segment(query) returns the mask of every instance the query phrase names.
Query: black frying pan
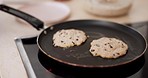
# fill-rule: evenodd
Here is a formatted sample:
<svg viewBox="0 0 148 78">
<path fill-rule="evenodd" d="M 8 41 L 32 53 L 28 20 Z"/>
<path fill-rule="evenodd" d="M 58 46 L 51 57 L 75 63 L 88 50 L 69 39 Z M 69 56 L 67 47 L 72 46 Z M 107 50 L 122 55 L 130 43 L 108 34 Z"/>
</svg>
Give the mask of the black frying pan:
<svg viewBox="0 0 148 78">
<path fill-rule="evenodd" d="M 51 58 L 53 58 L 53 59 L 63 63 L 75 66 L 88 67 L 106 67 L 119 65 L 128 63 L 142 56 L 146 49 L 146 42 L 145 40 L 139 33 L 132 29 L 126 26 L 119 24 L 110 22 L 94 20 L 78 20 L 76 21 L 71 21 L 58 24 L 52 26 L 53 28 L 54 29 L 48 28 L 43 31 L 46 31 L 47 33 L 42 32 L 39 36 L 37 40 L 39 48 L 47 55 Z M 104 59 L 99 57 L 95 57 L 90 54 L 89 50 L 91 41 L 95 39 L 101 38 L 102 37 L 114 37 L 121 40 L 125 42 L 129 47 L 128 51 L 126 55 L 117 59 Z M 65 49 L 57 47 L 54 47 L 52 44 L 52 40 L 53 34 L 62 29 L 72 29 L 70 28 L 79 29 L 85 32 L 89 37 L 85 43 L 80 46 L 77 46 Z"/>
<path fill-rule="evenodd" d="M 48 56 L 48 57 L 53 59 L 57 61 L 68 65 L 81 67 L 92 68 L 99 68 L 116 66 L 126 64 L 131 62 L 137 59 L 142 56 L 145 52 L 147 47 L 147 45 L 146 41 L 142 35 L 136 31 L 126 26 L 119 24 L 111 22 L 96 20 L 77 20 L 75 21 L 70 21 L 57 24 L 54 25 L 43 30 L 39 36 L 38 35 L 37 42 L 38 46 L 42 52 Z M 95 57 L 90 54 L 89 50 L 90 46 L 90 42 L 95 39 L 101 38 L 102 37 L 114 37 L 121 40 L 125 42 L 129 47 L 127 54 L 123 56 L 116 59 L 104 59 L 100 57 Z M 72 29 L 70 28 L 78 29 L 84 31 L 89 37 L 85 43 L 79 46 L 77 46 L 71 47 L 66 49 L 58 47 L 54 47 L 52 41 L 53 34 L 55 34 L 58 30 L 65 29 Z M 0 5 L 0 8 L 1 10 L 14 15 L 21 18 L 25 20 L 35 27 L 37 29 L 39 29 L 43 28 L 43 22 L 27 14 L 17 10 L 4 5 Z"/>
</svg>

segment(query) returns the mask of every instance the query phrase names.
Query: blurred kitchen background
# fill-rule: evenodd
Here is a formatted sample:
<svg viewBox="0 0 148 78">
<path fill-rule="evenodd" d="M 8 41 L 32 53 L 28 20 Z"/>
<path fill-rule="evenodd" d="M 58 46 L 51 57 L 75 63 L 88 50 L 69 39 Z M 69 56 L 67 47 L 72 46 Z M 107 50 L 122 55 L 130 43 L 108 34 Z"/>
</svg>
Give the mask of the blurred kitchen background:
<svg viewBox="0 0 148 78">
<path fill-rule="evenodd" d="M 148 0 L 126 0 L 126 1 L 124 0 L 124 2 L 128 1 L 126 2 L 132 1 L 132 5 L 130 10 L 129 11 L 127 15 L 125 15 L 117 17 L 104 17 L 96 15 L 94 15 L 90 13 L 86 12 L 86 7 L 88 10 L 90 6 L 86 3 L 88 2 L 94 6 L 95 4 L 95 2 L 90 2 L 92 1 L 96 1 L 97 3 L 97 0 L 4 0 L 4 2 L 2 3 L 6 4 L 14 6 L 14 5 L 17 6 L 22 6 L 24 4 L 36 4 L 41 2 L 56 1 L 63 3 L 69 6 L 69 7 L 71 11 L 71 15 L 68 19 L 68 20 L 79 19 L 96 19 L 107 20 L 115 22 L 124 23 L 133 22 L 146 21 L 148 18 L 148 13 L 147 9 L 148 5 L 147 6 Z M 93 9 L 98 9 L 96 8 L 95 8 Z"/>
</svg>

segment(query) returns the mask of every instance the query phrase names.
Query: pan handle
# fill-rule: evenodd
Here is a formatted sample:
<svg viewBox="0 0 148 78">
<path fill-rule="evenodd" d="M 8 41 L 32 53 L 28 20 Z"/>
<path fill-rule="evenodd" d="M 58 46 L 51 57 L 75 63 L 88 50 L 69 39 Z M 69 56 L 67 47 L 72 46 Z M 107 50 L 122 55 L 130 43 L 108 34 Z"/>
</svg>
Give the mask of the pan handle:
<svg viewBox="0 0 148 78">
<path fill-rule="evenodd" d="M 8 13 L 20 18 L 26 21 L 32 25 L 32 26 L 38 30 L 43 29 L 44 23 L 40 20 L 24 12 L 18 10 L 10 7 L 3 4 L 0 5 L 0 10 L 1 10 Z"/>
</svg>

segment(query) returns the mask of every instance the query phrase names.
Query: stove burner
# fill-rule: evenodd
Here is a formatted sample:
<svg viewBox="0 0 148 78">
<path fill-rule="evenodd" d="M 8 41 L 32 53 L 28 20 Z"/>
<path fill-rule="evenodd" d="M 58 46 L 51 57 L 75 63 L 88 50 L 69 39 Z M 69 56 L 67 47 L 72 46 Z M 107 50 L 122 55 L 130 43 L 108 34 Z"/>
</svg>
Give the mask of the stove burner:
<svg viewBox="0 0 148 78">
<path fill-rule="evenodd" d="M 94 68 L 96 69 L 90 68 L 83 68 L 71 66 L 64 64 L 58 62 L 50 58 L 43 53 L 44 52 L 39 51 L 38 54 L 38 58 L 43 67 L 47 69 L 48 71 L 53 73 L 57 75 L 62 77 L 63 78 L 96 78 L 100 77 L 105 78 L 103 77 L 107 78 L 105 77 L 117 78 L 121 78 L 122 76 L 122 78 L 130 76 L 134 74 L 140 70 L 143 66 L 145 62 L 145 60 L 144 56 L 143 56 L 136 60 L 128 64 L 123 65 L 114 67 L 106 68 Z"/>
</svg>

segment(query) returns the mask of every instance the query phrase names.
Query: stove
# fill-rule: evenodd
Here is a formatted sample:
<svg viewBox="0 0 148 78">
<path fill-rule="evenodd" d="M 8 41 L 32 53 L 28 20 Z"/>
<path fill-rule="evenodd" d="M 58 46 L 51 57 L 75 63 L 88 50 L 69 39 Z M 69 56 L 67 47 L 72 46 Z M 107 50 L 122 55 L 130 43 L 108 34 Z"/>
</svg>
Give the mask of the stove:
<svg viewBox="0 0 148 78">
<path fill-rule="evenodd" d="M 122 66 L 111 68 L 103 68 L 97 69 L 100 71 L 92 70 L 90 68 L 91 72 L 84 69 L 67 66 L 59 63 L 58 62 L 51 59 L 42 53 L 39 49 L 36 43 L 37 36 L 34 37 L 24 37 L 15 39 L 15 42 L 17 46 L 25 68 L 28 76 L 28 78 L 85 78 L 83 77 L 88 78 L 108 77 L 121 78 L 119 77 L 126 78 L 147 78 L 148 76 L 147 71 L 148 73 L 148 51 L 141 57 L 135 61 L 129 64 Z M 147 40 L 148 42 L 148 22 L 146 21 L 147 22 L 142 22 L 126 24 L 128 25 L 132 28 L 140 32 Z"/>
</svg>

